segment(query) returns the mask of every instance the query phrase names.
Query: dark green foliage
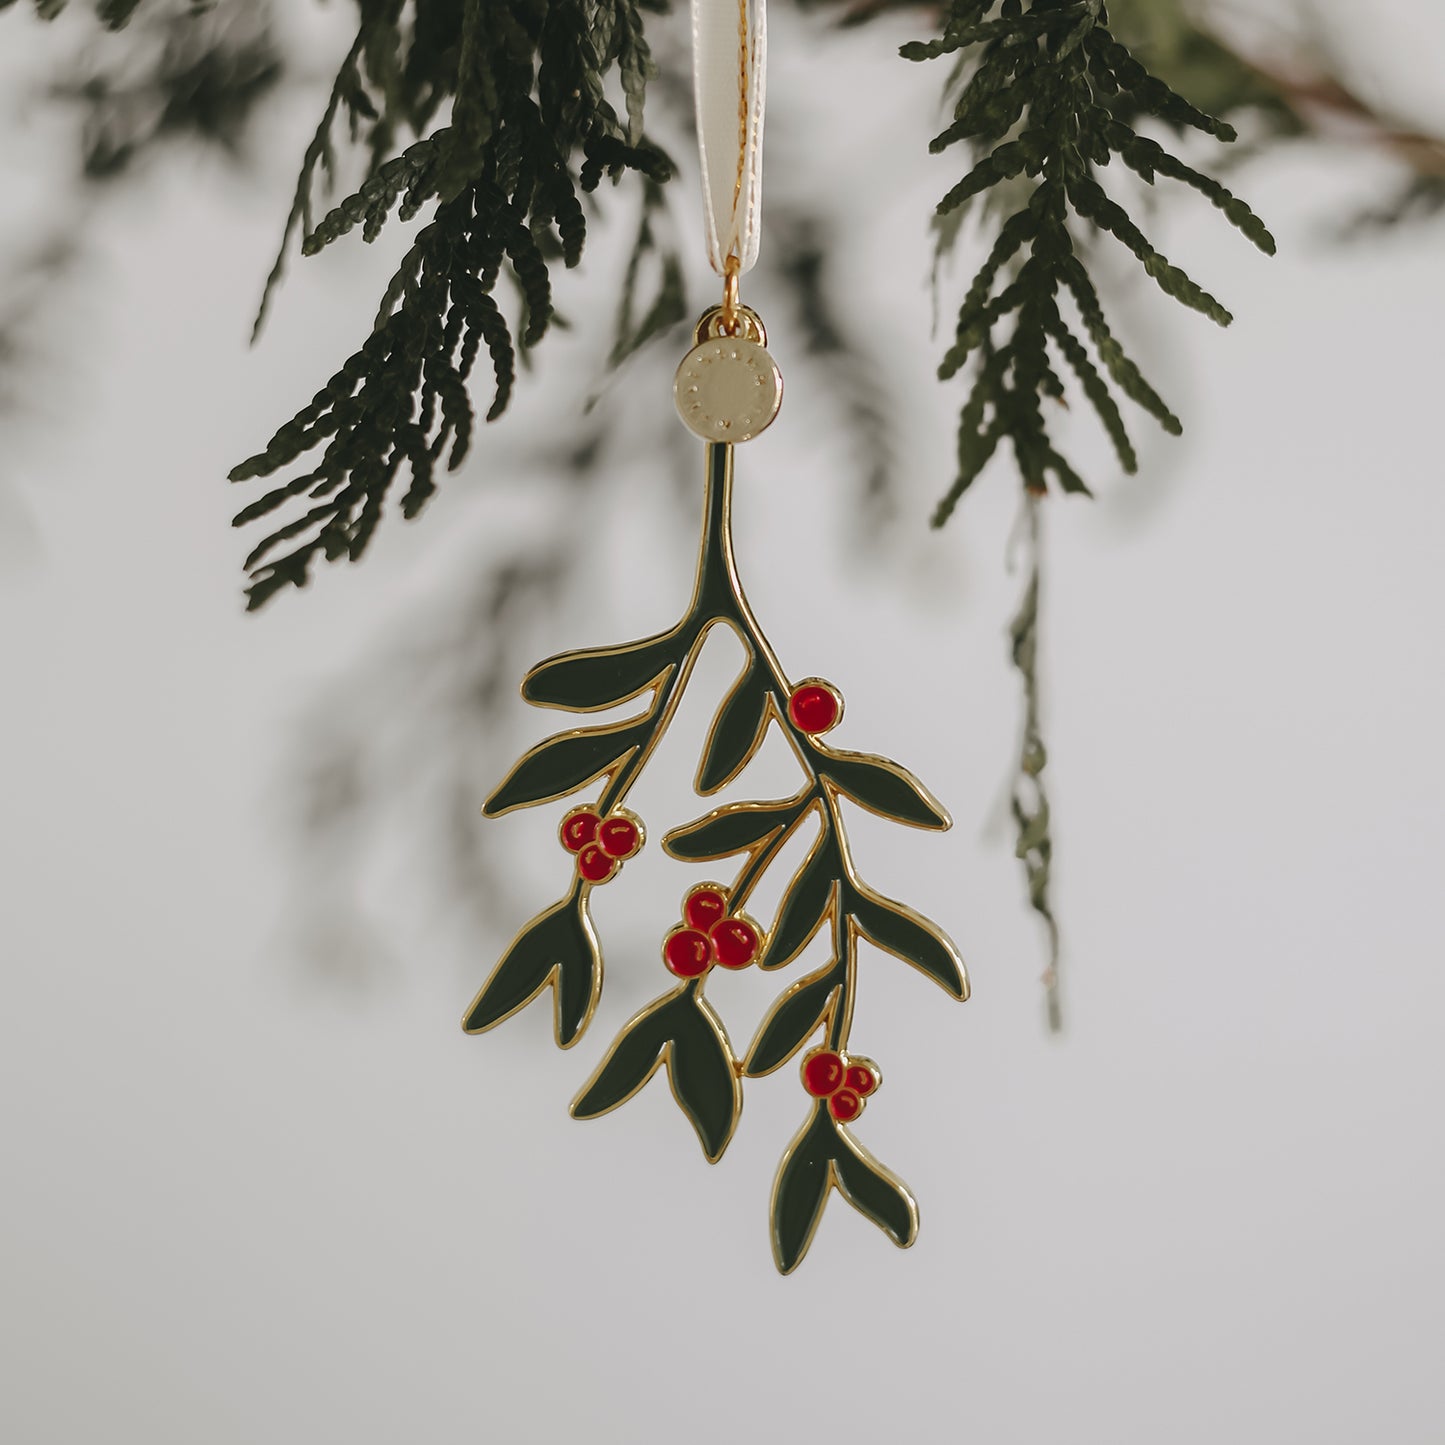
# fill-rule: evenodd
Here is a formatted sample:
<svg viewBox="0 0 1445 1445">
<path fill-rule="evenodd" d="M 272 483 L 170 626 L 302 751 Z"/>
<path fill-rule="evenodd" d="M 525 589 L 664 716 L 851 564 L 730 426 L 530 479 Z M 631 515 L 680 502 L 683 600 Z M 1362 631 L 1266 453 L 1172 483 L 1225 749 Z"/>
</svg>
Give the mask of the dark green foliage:
<svg viewBox="0 0 1445 1445">
<path fill-rule="evenodd" d="M 667 632 L 621 648 L 601 648 L 573 651 L 550 658 L 530 669 L 522 684 L 522 696 L 530 704 L 584 712 L 600 710 L 622 703 L 659 682 L 670 667 L 678 664 L 676 632 Z"/>
<path fill-rule="evenodd" d="M 570 1109 L 575 1119 L 595 1118 L 625 1103 L 645 1085 L 661 1063 L 665 1063 L 675 1098 L 697 1133 L 706 1158 L 714 1163 L 722 1156 L 736 1128 L 743 1100 L 725 1030 L 709 1004 L 698 996 L 695 984 L 687 984 L 653 1002 L 624 1028 Z"/>
<path fill-rule="evenodd" d="M 939 39 L 904 46 L 904 57 L 920 61 L 968 49 L 978 54 L 963 75 L 950 123 L 930 144 L 934 152 L 965 143 L 975 157 L 973 166 L 937 206 L 945 219 L 976 197 L 995 189 L 1010 211 L 960 307 L 954 339 L 938 370 L 945 380 L 972 365 L 972 386 L 960 416 L 957 476 L 934 515 L 940 525 L 1004 440 L 1010 442 L 1028 491 L 1045 491 L 1050 477 L 1066 491 L 1087 492 L 1084 480 L 1052 444 L 1042 402 L 1065 395 L 1058 360 L 1074 374 L 1110 436 L 1122 466 L 1132 473 L 1138 462 L 1113 391 L 1128 397 L 1173 433 L 1181 423 L 1142 377 L 1113 336 L 1078 251 L 1078 223 L 1121 241 L 1165 293 L 1223 325 L 1232 319 L 1221 304 L 1157 251 L 1100 182 L 1099 172 L 1116 157 L 1149 184 L 1162 175 L 1197 190 L 1263 251 L 1273 253 L 1273 239 L 1243 201 L 1133 129 L 1143 119 L 1232 141 L 1234 129 L 1195 108 L 1141 65 L 1111 33 L 1103 0 L 951 0 Z"/>
<path fill-rule="evenodd" d="M 720 706 L 704 746 L 696 781 L 696 791 L 703 796 L 716 792 L 732 781 L 760 747 L 769 716 L 769 693 L 764 669 L 755 663 L 742 672 Z"/>
<path fill-rule="evenodd" d="M 824 834 L 810 852 L 787 887 L 779 906 L 776 920 L 767 937 L 766 949 L 758 965 L 765 970 L 783 967 L 798 955 L 819 929 L 830 906 L 834 905 L 841 870 L 837 847 L 830 830 L 825 827 Z"/>
<path fill-rule="evenodd" d="M 556 989 L 554 1024 L 558 1044 L 565 1048 L 576 1042 L 594 1006 L 601 980 L 601 958 L 584 899 L 577 890 L 533 921 L 512 943 L 467 1011 L 462 1024 L 467 1032 L 481 1032 L 495 1026 L 531 1002 L 550 982 Z"/>
<path fill-rule="evenodd" d="M 667 1060 L 674 1095 L 695 1128 L 707 1160 L 715 1163 L 723 1154 L 735 1130 L 741 1110 L 742 1096 L 739 1079 L 732 1066 L 732 1051 L 721 1023 L 709 1004 L 688 987 L 674 1010 L 673 1041 Z"/>
<path fill-rule="evenodd" d="M 848 891 L 848 905 L 852 916 L 863 935 L 876 945 L 913 966 L 938 983 L 956 999 L 967 999 L 969 990 L 956 949 L 936 926 L 908 908 L 874 893 L 851 887 Z"/>
<path fill-rule="evenodd" d="M 849 1204 L 884 1231 L 898 1247 L 909 1247 L 916 1238 L 919 1224 L 917 1207 L 908 1190 L 840 1128 L 837 1132 L 837 1145 L 834 1155 L 834 1178 L 839 1191 Z"/>
<path fill-rule="evenodd" d="M 565 797 L 608 771 L 640 745 L 652 720 L 651 716 L 617 725 L 562 733 L 528 750 L 483 805 L 484 815 L 495 818 L 515 809 Z"/>
<path fill-rule="evenodd" d="M 381 132 L 387 129 L 363 79 L 361 67 L 368 30 L 363 26 L 341 64 L 320 121 L 304 155 L 290 211 L 287 216 L 278 253 L 265 282 L 252 331 L 253 342 L 260 334 L 272 295 L 283 274 L 288 248 L 298 227 L 303 238 L 312 235 L 314 228 L 314 195 L 319 184 L 329 184 L 336 174 L 338 162 L 333 128 L 343 108 L 348 116 L 352 141 L 360 140 L 364 130 Z"/>
<path fill-rule="evenodd" d="M 683 861 L 710 860 L 746 851 L 774 838 L 780 830 L 797 820 L 807 801 L 796 800 L 788 803 L 767 803 L 747 802 L 728 805 L 694 822 L 675 829 L 666 836 L 663 845 L 670 856 Z"/>
<path fill-rule="evenodd" d="M 772 1205 L 772 1242 L 777 1269 L 787 1275 L 801 1262 L 818 1227 L 830 1187 L 836 1187 L 846 1201 L 877 1226 L 900 1247 L 908 1247 L 916 1240 L 919 1224 L 917 1206 L 906 1188 L 829 1116 L 826 1106 L 820 1102 L 785 1154 L 775 1183 Z"/>
<path fill-rule="evenodd" d="M 597 1117 L 621 1105 L 641 1089 L 659 1065 L 663 1049 L 670 1040 L 670 1016 L 674 995 L 668 995 L 645 1008 L 621 1031 L 592 1077 L 574 1100 L 570 1112 L 574 1118 L 585 1119 Z"/>
<path fill-rule="evenodd" d="M 946 830 L 952 825 L 949 816 L 938 802 L 908 770 L 883 758 L 865 754 L 820 749 L 825 755 L 820 771 L 845 796 L 871 811 L 891 820 L 930 830 Z"/>
<path fill-rule="evenodd" d="M 797 1266 L 806 1252 L 820 1221 L 832 1178 L 832 1129 L 824 1105 L 816 1106 L 809 1122 L 791 1144 L 781 1164 L 774 1188 L 772 1207 L 772 1241 L 776 1265 L 781 1273 L 788 1274 Z"/>
<path fill-rule="evenodd" d="M 416 516 L 435 490 L 438 462 L 453 470 L 468 453 L 475 417 L 467 382 L 482 346 L 488 353 L 496 387 L 487 420 L 506 409 L 515 375 L 517 348 L 539 343 L 552 318 L 549 252 L 571 267 L 580 259 L 586 227 L 579 193 L 632 168 L 659 182 L 670 172 L 667 159 L 640 139 L 640 101 L 649 65 L 636 0 L 532 0 L 517 6 L 470 0 L 463 5 L 417 4 L 414 27 L 406 25 L 401 0 L 363 2 L 357 40 L 343 63 L 323 121 L 307 153 L 287 229 L 304 228 L 302 251 L 312 253 L 356 227 L 371 240 L 394 209 L 405 219 L 436 203 L 386 293 L 373 333 L 309 405 L 278 431 L 264 451 L 232 470 L 236 482 L 273 474 L 319 446 L 317 463 L 241 511 L 238 526 L 282 508 L 300 511 L 260 543 L 247 558 L 249 607 L 259 607 L 282 586 L 306 584 L 313 559 L 355 559 L 365 551 L 399 472 L 411 475 L 400 505 L 403 516 Z M 331 130 L 342 107 L 356 128 L 370 126 L 373 163 L 361 186 L 315 224 L 309 222 L 316 173 L 333 169 Z M 379 141 L 426 123 L 446 95 L 454 97 L 452 122 L 381 162 Z M 615 65 L 623 75 L 631 109 L 624 125 L 603 93 L 606 74 Z M 492 293 L 505 272 L 522 298 L 516 333 Z"/>
<path fill-rule="evenodd" d="M 785 1064 L 824 1022 L 830 1011 L 837 1006 L 839 989 L 846 980 L 835 959 L 822 970 L 809 975 L 792 986 L 777 999 L 760 1026 L 745 1062 L 745 1075 L 752 1077 L 765 1076 Z"/>
</svg>

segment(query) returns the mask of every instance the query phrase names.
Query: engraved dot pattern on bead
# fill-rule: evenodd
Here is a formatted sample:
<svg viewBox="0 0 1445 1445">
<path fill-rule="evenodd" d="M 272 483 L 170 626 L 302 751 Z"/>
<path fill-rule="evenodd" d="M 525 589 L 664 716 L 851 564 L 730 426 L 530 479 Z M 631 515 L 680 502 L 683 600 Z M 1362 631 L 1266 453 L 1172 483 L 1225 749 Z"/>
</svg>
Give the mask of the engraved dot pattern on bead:
<svg viewBox="0 0 1445 1445">
<path fill-rule="evenodd" d="M 701 341 L 684 358 L 676 374 L 674 393 L 679 414 L 691 432 L 713 443 L 741 443 L 759 434 L 775 419 L 782 401 L 782 376 L 774 360 L 762 345 L 745 337 L 720 337 Z"/>
</svg>

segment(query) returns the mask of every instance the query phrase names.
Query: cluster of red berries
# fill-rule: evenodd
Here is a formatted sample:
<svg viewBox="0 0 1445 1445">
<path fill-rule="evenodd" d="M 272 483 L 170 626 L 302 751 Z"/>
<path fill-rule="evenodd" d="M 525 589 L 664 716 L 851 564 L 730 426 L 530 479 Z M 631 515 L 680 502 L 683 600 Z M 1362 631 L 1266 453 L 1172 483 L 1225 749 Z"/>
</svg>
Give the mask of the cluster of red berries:
<svg viewBox="0 0 1445 1445">
<path fill-rule="evenodd" d="M 559 835 L 564 848 L 575 855 L 578 874 L 589 883 L 600 884 L 610 880 L 624 862 L 637 854 L 643 846 L 645 835 L 640 819 L 626 810 L 618 810 L 604 818 L 591 808 L 583 807 L 569 812 L 560 824 Z"/>
<path fill-rule="evenodd" d="M 700 977 L 715 963 L 727 969 L 743 969 L 758 959 L 762 948 L 762 932 L 756 923 L 745 914 L 729 914 L 726 891 L 715 884 L 705 883 L 693 887 L 683 899 L 682 921 L 666 935 L 662 948 L 663 959 L 668 969 L 678 977 L 689 979 Z"/>
<path fill-rule="evenodd" d="M 802 1081 L 807 1092 L 814 1097 L 827 1100 L 831 1116 L 840 1122 L 847 1123 L 857 1119 L 862 1113 L 866 1098 L 877 1090 L 882 1078 L 876 1064 L 866 1058 L 849 1056 L 822 1047 L 806 1054 L 801 1067 Z"/>
<path fill-rule="evenodd" d="M 788 713 L 792 724 L 805 734 L 818 735 L 830 730 L 841 720 L 843 709 L 843 697 L 833 685 L 820 678 L 808 678 L 799 683 L 791 692 L 788 704 Z"/>
</svg>

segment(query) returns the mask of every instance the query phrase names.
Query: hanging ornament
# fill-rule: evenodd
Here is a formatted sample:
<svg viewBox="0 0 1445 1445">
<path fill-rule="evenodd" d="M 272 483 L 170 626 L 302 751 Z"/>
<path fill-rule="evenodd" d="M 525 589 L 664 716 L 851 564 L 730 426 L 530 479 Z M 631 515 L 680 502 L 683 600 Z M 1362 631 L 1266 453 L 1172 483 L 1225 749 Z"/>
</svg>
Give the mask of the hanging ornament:
<svg viewBox="0 0 1445 1445">
<path fill-rule="evenodd" d="M 734 860 L 730 881 L 693 880 L 659 931 L 659 975 L 669 987 L 626 1024 L 570 1107 L 574 1118 L 597 1118 L 629 1100 L 662 1068 L 711 1163 L 721 1158 L 739 1123 L 743 1080 L 762 1078 L 797 1058 L 805 1121 L 783 1154 L 772 1192 L 771 1233 L 776 1266 L 786 1274 L 798 1265 L 813 1238 L 832 1187 L 902 1247 L 916 1240 L 919 1211 L 907 1187 L 854 1139 L 852 1129 L 883 1084 L 878 1064 L 851 1049 L 860 938 L 914 966 L 959 1001 L 969 992 L 958 950 L 938 926 L 865 883 L 851 853 L 841 800 L 902 824 L 941 832 L 952 824 L 944 808 L 908 770 L 880 756 L 837 748 L 825 739 L 843 720 L 843 694 L 822 677 L 791 682 L 758 625 L 740 585 L 730 529 L 735 447 L 758 435 L 778 414 L 783 384 L 759 316 L 739 300 L 740 279 L 758 256 L 765 35 L 764 0 L 692 0 L 696 98 L 710 262 L 723 279 L 723 300 L 704 314 L 675 376 L 675 402 L 684 424 L 707 443 L 701 549 L 692 601 L 676 625 L 637 642 L 559 654 L 535 666 L 522 682 L 522 697 L 533 705 L 586 714 L 637 702 L 642 710 L 618 722 L 560 732 L 527 751 L 485 803 L 487 817 L 564 799 L 599 784 L 596 801 L 572 808 L 560 819 L 559 838 L 570 879 L 563 897 L 518 933 L 465 1015 L 465 1030 L 482 1033 L 552 989 L 556 1042 L 565 1049 L 578 1042 L 596 1010 L 602 985 L 602 952 L 588 908 L 592 889 L 610 883 L 647 842 L 645 824 L 624 805 L 675 714 L 698 655 L 713 628 L 724 625 L 741 642 L 746 658 L 703 743 L 694 788 L 706 798 L 734 782 L 775 726 L 788 741 L 803 774 L 799 790 L 784 798 L 728 803 L 667 832 L 660 842 L 669 857 L 693 866 Z M 783 970 L 821 933 L 829 942 L 827 961 L 791 983 L 770 1008 L 747 1049 L 739 1054 L 705 989 L 716 971 Z M 807 850 L 766 927 L 747 908 L 758 883 L 796 836 L 808 837 Z"/>
</svg>

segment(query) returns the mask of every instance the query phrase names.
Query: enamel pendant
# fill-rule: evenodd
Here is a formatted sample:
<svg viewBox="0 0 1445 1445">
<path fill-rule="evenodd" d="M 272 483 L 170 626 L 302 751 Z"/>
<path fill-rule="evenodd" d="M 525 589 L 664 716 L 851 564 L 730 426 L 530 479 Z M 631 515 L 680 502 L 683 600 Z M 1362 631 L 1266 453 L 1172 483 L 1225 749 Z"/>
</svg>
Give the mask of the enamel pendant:
<svg viewBox="0 0 1445 1445">
<path fill-rule="evenodd" d="M 564 812 L 558 831 L 568 879 L 563 896 L 519 933 L 468 1010 L 463 1027 L 485 1032 L 551 990 L 556 1040 L 564 1049 L 577 1044 L 595 1013 L 603 981 L 602 950 L 587 906 L 592 889 L 612 881 L 644 844 L 647 831 L 625 802 L 672 720 L 696 659 L 713 627 L 730 628 L 744 647 L 746 663 L 719 706 L 701 751 L 694 788 L 704 798 L 736 780 L 775 726 L 799 762 L 800 786 L 789 797 L 730 802 L 666 832 L 660 844 L 673 860 L 724 878 L 692 877 L 674 913 L 659 919 L 657 971 L 665 990 L 626 1024 L 571 1104 L 574 1118 L 595 1119 L 626 1102 L 662 1069 L 709 1162 L 720 1160 L 739 1123 L 745 1081 L 765 1077 L 796 1059 L 805 1119 L 781 1160 L 772 1192 L 771 1230 L 774 1259 L 784 1274 L 796 1267 L 812 1240 L 832 1188 L 903 1247 L 917 1238 L 918 1209 L 906 1186 L 856 1141 L 852 1127 L 881 1088 L 881 1071 L 852 1046 L 860 938 L 913 966 L 959 1001 L 969 990 L 957 949 L 938 926 L 866 884 L 853 857 L 845 828 L 844 800 L 899 823 L 937 831 L 951 826 L 946 810 L 910 772 L 880 756 L 838 749 L 825 740 L 843 717 L 838 688 L 818 677 L 791 682 L 756 622 L 739 582 L 730 530 L 735 444 L 757 434 L 777 414 L 782 385 L 756 314 L 737 306 L 729 328 L 726 304 L 705 314 L 674 386 L 685 424 L 707 440 L 701 554 L 691 603 L 677 624 L 642 641 L 565 653 L 538 664 L 521 685 L 530 704 L 581 713 L 638 704 L 624 721 L 563 731 L 527 751 L 483 806 L 490 818 L 596 789 L 593 800 Z M 821 935 L 820 958 L 778 996 L 748 1047 L 739 1053 L 706 990 L 718 975 L 755 966 L 767 971 L 787 969 Z M 758 883 L 796 834 L 808 839 L 806 852 L 766 927 L 747 908 Z"/>
<path fill-rule="evenodd" d="M 716 626 L 729 628 L 744 648 L 745 665 L 719 704 L 701 750 L 694 789 L 705 798 L 730 787 L 776 727 L 790 745 L 801 775 L 797 790 L 782 798 L 729 802 L 665 832 L 660 846 L 690 870 L 676 909 L 658 918 L 657 976 L 665 990 L 626 1024 L 571 1104 L 573 1118 L 594 1119 L 626 1103 L 661 1070 L 710 1163 L 720 1159 L 738 1127 L 745 1085 L 796 1061 L 805 1117 L 780 1161 L 771 1196 L 771 1239 L 777 1268 L 787 1274 L 802 1261 L 833 1188 L 902 1247 L 916 1239 L 919 1213 L 909 1189 L 860 1145 L 852 1130 L 883 1083 L 879 1066 L 852 1047 L 860 939 L 912 965 L 959 1001 L 969 992 L 958 950 L 938 926 L 866 884 L 849 848 L 845 803 L 913 827 L 942 831 L 951 825 L 944 808 L 910 772 L 880 756 L 838 749 L 825 740 L 843 719 L 842 693 L 820 677 L 791 682 L 757 623 L 739 582 L 730 527 L 735 447 L 760 434 L 778 415 L 784 389 L 759 316 L 739 301 L 740 276 L 755 262 L 759 247 L 765 36 L 764 0 L 692 0 L 695 97 L 709 262 L 723 279 L 723 303 L 704 314 L 675 376 L 674 398 L 683 423 L 706 443 L 701 551 L 692 599 L 676 625 L 637 642 L 564 653 L 538 664 L 522 682 L 522 697 L 533 705 L 586 714 L 636 704 L 623 720 L 561 732 L 527 751 L 483 806 L 490 817 L 587 793 L 593 798 L 563 812 L 558 829 L 568 880 L 562 897 L 518 933 L 464 1017 L 468 1032 L 489 1030 L 550 990 L 557 1043 L 572 1048 L 593 1018 L 602 988 L 602 950 L 588 909 L 591 890 L 612 881 L 645 844 L 647 830 L 625 803 L 673 719 L 703 644 Z M 723 975 L 755 966 L 769 972 L 796 965 L 799 973 L 772 1004 L 748 1047 L 739 1054 L 707 988 Z M 795 837 L 805 852 L 767 925 L 748 910 L 754 891 Z"/>
</svg>

